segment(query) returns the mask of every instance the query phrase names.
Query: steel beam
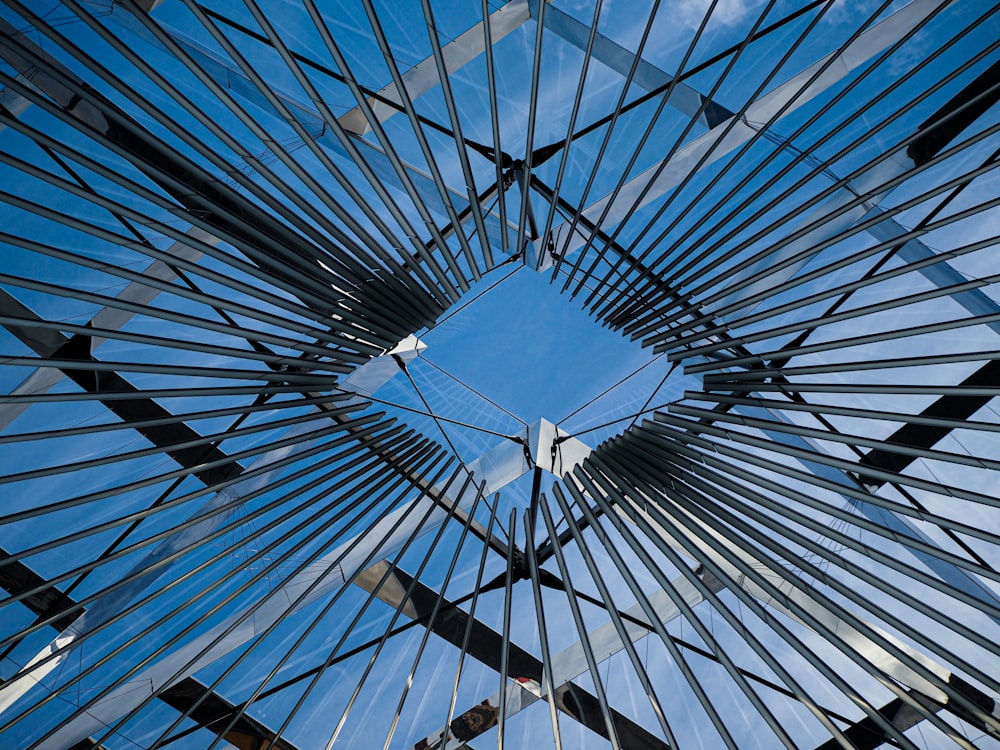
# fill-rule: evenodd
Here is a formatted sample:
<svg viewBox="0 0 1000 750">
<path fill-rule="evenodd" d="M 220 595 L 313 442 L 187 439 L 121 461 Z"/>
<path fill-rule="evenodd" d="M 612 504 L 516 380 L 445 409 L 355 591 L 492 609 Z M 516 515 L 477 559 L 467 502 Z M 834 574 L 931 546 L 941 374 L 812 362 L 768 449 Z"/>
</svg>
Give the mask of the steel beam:
<svg viewBox="0 0 1000 750">
<path fill-rule="evenodd" d="M 447 72 L 453 73 L 484 53 L 487 37 L 483 28 L 484 23 L 489 25 L 489 32 L 494 44 L 517 29 L 530 18 L 527 0 L 511 0 L 489 15 L 485 21 L 475 25 L 442 47 L 441 51 Z M 406 94 L 411 99 L 415 99 L 441 83 L 434 57 L 428 57 L 415 65 L 401 77 Z M 372 112 L 379 122 L 383 122 L 401 111 L 404 98 L 394 83 L 386 86 L 369 100 Z M 339 118 L 342 125 L 354 134 L 363 135 L 371 130 L 371 125 L 358 106 Z"/>
<path fill-rule="evenodd" d="M 725 312 L 718 317 L 731 324 L 757 306 L 735 307 L 740 301 L 771 289 L 792 277 L 815 256 L 808 253 L 809 248 L 855 225 L 871 222 L 884 212 L 877 206 L 888 191 L 877 192 L 863 203 L 856 201 L 856 195 L 878 191 L 879 187 L 923 166 L 940 153 L 964 130 L 1000 99 L 1000 60 L 989 67 L 917 127 L 918 137 L 852 180 L 850 192 L 841 191 L 791 227 L 807 226 L 828 215 L 834 217 L 783 246 L 778 252 L 768 254 L 757 263 L 732 276 L 730 284 L 762 274 L 770 268 L 795 256 L 803 257 L 716 301 L 710 307 Z M 920 274 L 939 287 L 967 280 L 945 262 L 920 267 Z M 910 231 L 888 216 L 867 229 L 881 243 L 906 235 Z M 912 239 L 903 243 L 897 251 L 903 261 L 914 263 L 933 256 L 934 252 L 918 239 Z M 956 296 L 956 301 L 974 314 L 985 307 L 994 312 L 999 308 L 981 292 L 964 292 Z M 852 203 L 859 204 L 844 211 Z"/>
<path fill-rule="evenodd" d="M 617 193 L 600 199 L 583 210 L 582 216 L 605 227 L 618 225 L 634 212 L 656 200 L 677 185 L 696 168 L 702 169 L 719 160 L 758 134 L 749 122 L 769 122 L 777 113 L 790 114 L 833 86 L 867 61 L 903 37 L 940 9 L 955 0 L 915 0 L 901 10 L 861 34 L 849 45 L 822 58 L 747 107 L 738 119 L 729 118 L 679 150 L 668 160 L 654 165 L 623 185 Z M 590 238 L 584 231 L 576 230 L 559 251 L 564 257 L 579 248 Z M 552 231 L 557 235 L 565 223 Z"/>
<path fill-rule="evenodd" d="M 678 81 L 671 90 L 667 104 L 679 112 L 690 117 L 698 117 L 699 123 L 710 129 L 715 127 L 734 115 L 719 103 L 712 101 L 690 86 Z M 591 32 L 590 27 L 553 5 L 546 8 L 542 21 L 544 28 L 580 50 L 586 50 Z M 592 57 L 626 78 L 635 60 L 635 54 L 599 32 L 595 34 L 591 53 Z M 673 80 L 673 76 L 646 60 L 639 59 L 632 81 L 645 90 L 650 91 L 666 86 Z M 532 18 L 538 19 L 539 0 L 529 0 Z M 700 111 L 704 103 L 704 111 Z"/>
<path fill-rule="evenodd" d="M 159 696 L 161 701 L 183 713 L 199 699 L 203 699 L 200 707 L 189 714 L 192 720 L 241 750 L 258 750 L 273 742 L 275 750 L 296 750 L 295 746 L 283 738 L 277 736 L 263 724 L 245 714 L 226 733 L 218 734 L 225 725 L 216 718 L 234 710 L 233 705 L 217 694 L 212 693 L 204 700 L 208 688 L 196 679 L 188 677 Z M 40 620 L 56 617 L 49 624 L 57 630 L 62 631 L 84 612 L 72 599 L 54 586 L 49 586 L 43 578 L 30 568 L 19 561 L 0 564 L 0 586 L 13 596 L 29 591 L 42 591 L 20 600 Z M 82 740 L 73 746 L 73 750 L 96 747 L 92 741 Z M 7 557 L 7 552 L 0 548 L 0 563 Z"/>
</svg>

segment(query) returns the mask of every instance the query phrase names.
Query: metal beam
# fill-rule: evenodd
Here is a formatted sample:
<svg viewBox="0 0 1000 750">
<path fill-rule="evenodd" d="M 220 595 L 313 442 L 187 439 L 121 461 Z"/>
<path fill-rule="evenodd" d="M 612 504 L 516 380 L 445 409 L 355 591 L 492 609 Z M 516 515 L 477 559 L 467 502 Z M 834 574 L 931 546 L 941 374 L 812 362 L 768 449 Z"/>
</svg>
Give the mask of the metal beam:
<svg viewBox="0 0 1000 750">
<path fill-rule="evenodd" d="M 511 717 L 543 698 L 543 694 L 534 692 L 516 681 L 507 685 L 505 702 L 498 692 L 464 712 L 451 725 L 452 736 L 463 743 L 461 749 L 466 749 L 465 743 L 489 730 L 495 723 L 484 726 L 477 725 L 477 721 L 486 710 L 498 714 L 501 706 L 505 706 L 505 717 Z M 568 691 L 578 690 L 571 681 L 587 670 L 582 644 L 578 642 L 552 657 L 553 682 L 556 686 L 557 706 L 565 711 L 563 702 Z M 592 649 L 601 655 L 601 661 L 605 661 L 625 648 L 613 623 L 609 622 L 591 632 L 588 636 Z M 641 606 L 637 604 L 622 613 L 626 630 L 631 641 L 635 642 L 651 633 L 650 625 L 643 624 L 645 615 Z M 662 589 L 649 594 L 649 601 L 663 625 L 680 615 L 680 611 Z M 677 590 L 692 607 L 703 600 L 700 593 L 692 587 L 685 577 L 676 580 Z M 439 732 L 416 744 L 414 750 L 429 747 L 442 738 Z M 592 718 L 600 723 L 602 717 L 597 712 Z M 516 680 L 517 674 L 509 673 L 510 678 Z M 447 743 L 442 750 L 453 747 Z M 596 698 L 591 705 L 596 708 Z M 538 682 L 540 677 L 532 677 Z"/>
<path fill-rule="evenodd" d="M 860 204 L 856 195 L 877 192 L 879 187 L 925 165 L 936 156 L 981 115 L 1000 99 L 1000 60 L 985 70 L 916 128 L 919 136 L 851 181 L 850 191 L 843 191 L 830 198 L 804 218 L 790 227 L 793 232 L 800 226 L 809 226 L 828 214 L 834 217 L 764 257 L 760 261 L 732 276 L 731 283 L 758 276 L 771 267 L 795 256 L 803 257 L 712 303 L 711 308 L 725 312 L 719 316 L 723 321 L 734 322 L 758 305 L 736 307 L 740 301 L 772 289 L 793 276 L 814 257 L 807 250 L 856 224 L 866 224 L 884 212 L 877 205 L 889 192 L 876 193 Z M 966 279 L 945 262 L 919 268 L 920 273 L 937 286 L 959 283 Z M 892 218 L 888 216 L 867 230 L 881 242 L 891 241 L 910 232 Z M 904 261 L 914 263 L 933 256 L 934 252 L 919 240 L 908 240 L 896 251 Z M 986 298 L 981 292 L 967 292 L 955 296 L 957 301 L 971 311 L 981 309 Z M 859 204 L 847 210 L 842 209 L 853 203 Z M 993 311 L 999 308 L 993 303 Z"/>
<path fill-rule="evenodd" d="M 449 74 L 463 67 L 485 51 L 487 37 L 483 30 L 484 23 L 489 25 L 489 33 L 494 44 L 517 29 L 530 18 L 527 0 L 512 0 L 489 15 L 485 21 L 475 25 L 445 45 L 441 49 L 446 69 Z M 415 99 L 441 83 L 433 55 L 416 64 L 401 77 L 406 94 L 411 99 Z M 395 84 L 391 83 L 380 90 L 369 101 L 373 115 L 382 123 L 401 111 L 404 98 Z M 338 119 L 344 127 L 355 134 L 363 135 L 371 130 L 371 125 L 358 106 Z"/>
<path fill-rule="evenodd" d="M 273 741 L 275 750 L 296 750 L 295 746 L 283 738 L 277 736 L 263 724 L 244 714 L 235 725 L 223 734 L 218 734 L 226 725 L 215 718 L 233 711 L 234 706 L 216 693 L 209 693 L 208 698 L 204 698 L 208 688 L 196 679 L 189 676 L 160 695 L 160 700 L 182 713 L 188 710 L 197 700 L 202 699 L 200 707 L 189 714 L 192 720 L 241 750 L 258 750 Z M 46 581 L 33 570 L 19 561 L 0 565 L 0 586 L 12 595 L 42 589 L 41 593 L 35 593 L 20 602 L 41 620 L 56 617 L 49 625 L 61 632 L 85 611 L 56 587 L 47 585 Z M 72 748 L 95 748 L 94 743 L 82 740 Z M 0 548 L 0 563 L 9 555 Z"/>
<path fill-rule="evenodd" d="M 733 116 L 732 112 L 717 102 L 712 101 L 690 86 L 678 81 L 671 90 L 667 104 L 676 110 L 690 117 L 698 116 L 699 123 L 711 129 Z M 544 27 L 578 49 L 586 50 L 591 32 L 590 27 L 553 5 L 546 8 L 542 22 Z M 635 54 L 599 32 L 594 35 L 591 56 L 626 78 L 635 60 Z M 667 86 L 674 77 L 648 61 L 639 59 L 632 79 L 635 84 L 648 91 Z M 529 0 L 532 17 L 537 19 L 539 0 Z M 700 111 L 704 103 L 704 111 Z"/>
<path fill-rule="evenodd" d="M 702 169 L 719 160 L 758 134 L 749 122 L 769 122 L 777 113 L 790 114 L 830 88 L 868 60 L 907 34 L 941 8 L 955 0 L 915 0 L 901 10 L 861 34 L 849 45 L 824 57 L 747 107 L 736 121 L 730 118 L 680 149 L 668 160 L 654 165 L 623 185 L 617 193 L 600 199 L 584 209 L 582 216 L 604 227 L 617 226 L 634 212 L 659 198 L 678 184 L 696 168 Z M 560 254 L 566 256 L 581 247 L 590 238 L 585 232 L 578 230 L 564 240 Z M 555 235 L 565 228 L 565 223 L 552 230 Z"/>
</svg>

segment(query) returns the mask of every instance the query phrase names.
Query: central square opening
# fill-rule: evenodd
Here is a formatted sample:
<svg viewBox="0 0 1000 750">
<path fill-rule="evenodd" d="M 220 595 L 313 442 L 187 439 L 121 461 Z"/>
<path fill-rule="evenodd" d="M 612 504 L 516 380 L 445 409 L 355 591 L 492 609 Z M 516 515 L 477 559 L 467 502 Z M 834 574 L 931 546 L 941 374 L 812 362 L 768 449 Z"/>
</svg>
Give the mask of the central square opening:
<svg viewBox="0 0 1000 750">
<path fill-rule="evenodd" d="M 527 426 L 546 420 L 591 447 L 625 430 L 640 414 L 667 401 L 669 368 L 666 359 L 594 322 L 572 297 L 561 294 L 558 282 L 551 284 L 549 274 L 506 263 L 485 276 L 432 327 L 416 334 L 426 348 L 377 393 L 377 398 L 406 408 L 402 420 L 451 448 L 467 464 L 512 436 L 523 434 Z"/>
</svg>

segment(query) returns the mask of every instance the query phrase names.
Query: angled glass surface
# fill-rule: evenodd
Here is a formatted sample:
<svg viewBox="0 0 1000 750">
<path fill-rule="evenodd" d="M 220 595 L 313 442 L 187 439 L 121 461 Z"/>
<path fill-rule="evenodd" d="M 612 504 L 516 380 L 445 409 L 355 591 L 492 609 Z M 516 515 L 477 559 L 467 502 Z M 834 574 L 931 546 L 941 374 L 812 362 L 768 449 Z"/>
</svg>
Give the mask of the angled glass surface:
<svg viewBox="0 0 1000 750">
<path fill-rule="evenodd" d="M 785 2 L 773 0 L 422 2 L 4 0 L 0 5 L 0 642 L 0 746 L 20 748 L 516 748 L 1000 748 L 1000 585 L 996 494 L 1000 312 L 995 265 L 1000 107 L 1000 6 L 967 0 Z"/>
</svg>

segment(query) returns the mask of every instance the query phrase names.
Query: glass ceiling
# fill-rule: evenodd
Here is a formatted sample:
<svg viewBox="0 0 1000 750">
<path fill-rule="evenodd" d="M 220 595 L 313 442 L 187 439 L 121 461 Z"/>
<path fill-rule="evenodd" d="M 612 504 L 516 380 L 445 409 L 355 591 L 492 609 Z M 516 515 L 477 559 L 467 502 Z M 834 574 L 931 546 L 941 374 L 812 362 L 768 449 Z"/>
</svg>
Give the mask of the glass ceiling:
<svg viewBox="0 0 1000 750">
<path fill-rule="evenodd" d="M 1000 296 L 994 258 L 1000 225 L 1000 5 L 972 0 L 642 0 L 420 0 L 4 0 L 0 5 L 0 663 L 0 747 L 53 749 L 572 748 L 1000 748 L 1000 410 Z"/>
</svg>

